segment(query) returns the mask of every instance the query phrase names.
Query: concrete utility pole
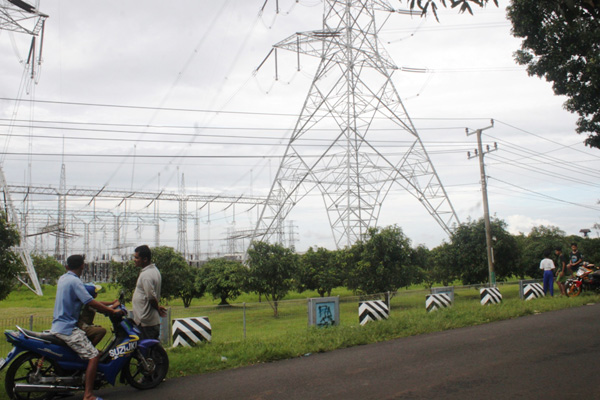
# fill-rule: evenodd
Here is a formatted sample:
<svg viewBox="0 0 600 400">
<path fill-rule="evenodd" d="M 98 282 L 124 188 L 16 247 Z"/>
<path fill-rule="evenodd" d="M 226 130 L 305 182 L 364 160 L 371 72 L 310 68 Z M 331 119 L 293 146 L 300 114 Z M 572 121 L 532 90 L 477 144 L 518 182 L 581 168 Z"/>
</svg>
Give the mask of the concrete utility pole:
<svg viewBox="0 0 600 400">
<path fill-rule="evenodd" d="M 467 137 L 473 134 L 477 135 L 478 148 L 475 150 L 475 154 L 473 157 L 468 151 L 468 159 L 478 157 L 480 166 L 480 172 L 482 191 L 484 214 L 484 219 L 486 235 L 486 243 L 489 274 L 489 286 L 492 287 L 496 286 L 496 282 L 494 268 L 494 263 L 492 239 L 491 226 L 489 214 L 488 198 L 487 193 L 487 178 L 485 173 L 484 158 L 483 159 L 484 154 L 497 150 L 497 144 L 495 143 L 494 148 L 490 148 L 488 145 L 484 153 L 481 138 L 482 132 L 493 127 L 495 121 L 491 120 L 491 125 L 487 127 L 470 132 L 467 128 L 466 131 Z"/>
</svg>

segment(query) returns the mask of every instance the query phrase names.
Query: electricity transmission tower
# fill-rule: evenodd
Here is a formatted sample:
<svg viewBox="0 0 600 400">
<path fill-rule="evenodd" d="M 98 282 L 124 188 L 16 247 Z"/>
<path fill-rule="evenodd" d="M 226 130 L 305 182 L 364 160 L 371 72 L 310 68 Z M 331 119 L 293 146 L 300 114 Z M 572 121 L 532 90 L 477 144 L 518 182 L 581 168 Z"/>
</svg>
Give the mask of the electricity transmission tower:
<svg viewBox="0 0 600 400">
<path fill-rule="evenodd" d="M 323 199 L 337 248 L 352 244 L 363 236 L 369 227 L 376 226 L 383 202 L 396 184 L 417 199 L 446 232 L 450 233 L 459 221 L 413 123 L 410 119 L 392 80 L 392 75 L 398 68 L 386 53 L 378 39 L 378 33 L 382 26 L 377 25 L 376 12 L 396 13 L 387 0 L 324 0 L 325 9 L 322 30 L 297 33 L 274 45 L 274 51 L 285 49 L 320 58 L 320 62 L 271 188 L 268 201 L 263 208 L 253 236 L 260 240 L 275 240 L 282 244 L 284 239 L 284 221 L 294 206 L 314 190 L 319 190 Z M 317 151 L 306 143 L 322 145 Z M 391 151 L 385 149 L 388 145 L 398 145 Z"/>
<path fill-rule="evenodd" d="M 33 6 L 22 0 L 0 0 L 0 30 L 5 30 L 30 35 L 32 38 L 27 60 L 25 65 L 32 81 L 36 80 L 36 65 L 40 66 L 41 60 L 44 25 L 48 15 L 42 13 Z M 25 267 L 33 288 L 25 281 L 20 277 L 17 278 L 37 294 L 42 296 L 42 291 L 38 279 L 23 233 L 25 228 L 20 225 L 21 243 L 15 250 L 19 255 Z M 0 161 L 0 189 L 3 193 L 2 200 L 9 222 L 18 225 L 18 219 L 13 205 L 3 169 L 3 161 Z M 41 35 L 40 44 L 37 43 L 37 37 Z"/>
</svg>

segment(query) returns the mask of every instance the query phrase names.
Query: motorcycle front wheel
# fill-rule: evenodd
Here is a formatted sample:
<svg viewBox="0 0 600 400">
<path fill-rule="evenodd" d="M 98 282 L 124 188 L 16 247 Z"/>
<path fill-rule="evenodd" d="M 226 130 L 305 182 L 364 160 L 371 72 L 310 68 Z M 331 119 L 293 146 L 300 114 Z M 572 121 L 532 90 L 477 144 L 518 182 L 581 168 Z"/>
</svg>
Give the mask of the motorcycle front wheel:
<svg viewBox="0 0 600 400">
<path fill-rule="evenodd" d="M 138 348 L 134 354 L 129 360 L 123 368 L 122 373 L 125 379 L 129 384 L 137 389 L 143 390 L 153 388 L 160 384 L 166 376 L 169 368 L 169 361 L 168 356 L 163 347 L 159 345 L 155 345 L 150 348 L 145 358 L 145 363 Z"/>
<path fill-rule="evenodd" d="M 578 286 L 573 282 L 569 282 L 571 283 L 568 283 L 565 289 L 566 289 L 566 293 L 568 297 L 575 297 L 582 293 L 582 286 Z"/>
<path fill-rule="evenodd" d="M 57 393 L 45 392 L 15 392 L 15 386 L 17 383 L 30 384 L 35 384 L 37 379 L 44 377 L 46 378 L 60 376 L 58 368 L 54 361 L 43 357 L 38 354 L 32 352 L 28 352 L 18 357 L 10 366 L 6 372 L 5 383 L 5 388 L 9 398 L 16 400 L 44 400 L 51 399 Z M 35 375 L 39 370 L 39 375 Z"/>
</svg>

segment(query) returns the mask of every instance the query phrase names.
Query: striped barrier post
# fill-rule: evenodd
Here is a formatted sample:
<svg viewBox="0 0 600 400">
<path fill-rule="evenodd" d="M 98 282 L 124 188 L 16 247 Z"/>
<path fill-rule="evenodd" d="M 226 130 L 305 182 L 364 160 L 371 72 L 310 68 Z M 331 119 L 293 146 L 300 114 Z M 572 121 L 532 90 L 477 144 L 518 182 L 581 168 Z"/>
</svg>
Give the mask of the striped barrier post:
<svg viewBox="0 0 600 400">
<path fill-rule="evenodd" d="M 426 308 L 428 312 L 430 312 L 442 308 L 446 308 L 452 306 L 452 301 L 450 297 L 447 293 L 440 293 L 436 294 L 431 294 L 426 296 Z"/>
<path fill-rule="evenodd" d="M 490 288 L 484 288 L 480 289 L 480 301 L 481 305 L 498 304 L 502 302 L 502 296 L 498 288 L 492 287 Z"/>
<path fill-rule="evenodd" d="M 212 329 L 208 317 L 195 317 L 191 318 L 186 318 L 174 319 L 172 323 L 173 343 L 173 347 L 176 347 L 180 345 L 186 347 L 190 347 L 200 342 L 205 341 L 210 342 L 212 338 Z"/>
<path fill-rule="evenodd" d="M 532 283 L 525 285 L 523 291 L 524 300 L 527 301 L 532 299 L 544 297 L 545 296 L 542 285 L 538 283 Z"/>
<path fill-rule="evenodd" d="M 377 321 L 389 318 L 389 310 L 387 305 L 385 301 L 379 300 L 369 301 L 359 302 L 359 307 L 358 311 L 359 317 L 359 321 L 361 326 L 371 321 Z"/>
</svg>

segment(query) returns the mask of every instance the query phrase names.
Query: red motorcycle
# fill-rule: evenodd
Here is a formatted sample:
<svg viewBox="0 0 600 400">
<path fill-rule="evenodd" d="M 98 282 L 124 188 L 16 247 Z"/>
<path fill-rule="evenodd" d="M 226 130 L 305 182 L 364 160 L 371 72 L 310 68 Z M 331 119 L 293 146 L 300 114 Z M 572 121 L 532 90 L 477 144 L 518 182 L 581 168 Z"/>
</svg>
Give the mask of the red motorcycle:
<svg viewBox="0 0 600 400">
<path fill-rule="evenodd" d="M 567 279 L 566 284 L 565 282 L 567 296 L 572 297 L 578 296 L 583 290 L 590 291 L 592 290 L 600 292 L 600 269 L 596 268 L 595 265 L 584 262 L 582 266 L 575 272 L 575 277 Z"/>
</svg>

